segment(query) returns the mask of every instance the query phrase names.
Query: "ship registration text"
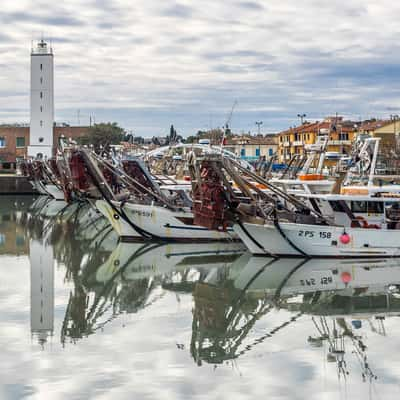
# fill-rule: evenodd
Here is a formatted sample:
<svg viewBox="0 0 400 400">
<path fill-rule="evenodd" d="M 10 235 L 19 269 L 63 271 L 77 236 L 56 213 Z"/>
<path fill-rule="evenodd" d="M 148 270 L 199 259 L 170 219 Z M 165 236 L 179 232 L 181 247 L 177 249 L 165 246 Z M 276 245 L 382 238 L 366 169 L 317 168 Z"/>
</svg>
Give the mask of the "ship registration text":
<svg viewBox="0 0 400 400">
<path fill-rule="evenodd" d="M 316 237 L 318 232 L 305 230 L 301 230 L 297 233 L 299 237 L 312 238 Z M 332 234 L 329 232 L 320 231 L 319 233 L 319 237 L 323 239 L 331 239 Z"/>
</svg>

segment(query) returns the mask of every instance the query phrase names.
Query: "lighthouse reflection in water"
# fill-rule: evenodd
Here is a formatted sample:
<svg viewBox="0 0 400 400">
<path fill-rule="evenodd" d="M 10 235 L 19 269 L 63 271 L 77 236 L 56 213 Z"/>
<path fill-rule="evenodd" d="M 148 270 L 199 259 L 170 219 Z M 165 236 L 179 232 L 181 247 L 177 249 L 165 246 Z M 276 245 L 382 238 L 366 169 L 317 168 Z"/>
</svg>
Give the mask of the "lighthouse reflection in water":
<svg viewBox="0 0 400 400">
<path fill-rule="evenodd" d="M 359 260 L 281 259 L 250 257 L 238 243 L 190 244 L 131 243 L 119 242 L 107 222 L 88 204 L 68 205 L 41 197 L 34 199 L 10 199 L 0 207 L 0 252 L 5 280 L 0 292 L 2 302 L 6 305 L 13 284 L 20 291 L 0 316 L 0 327 L 7 341 L 5 377 L 0 380 L 3 398 L 19 398 L 27 393 L 40 398 L 126 398 L 127 394 L 138 397 L 163 398 L 166 390 L 175 398 L 221 398 L 221 393 L 232 398 L 345 398 L 395 398 L 399 382 L 400 364 L 397 356 L 400 346 L 400 259 Z M 5 263 L 21 267 L 6 269 Z M 27 333 L 30 320 L 30 341 L 23 332 Z M 10 317 L 10 308 L 14 307 L 15 317 Z M 16 382 L 10 390 L 9 380 Z"/>
<path fill-rule="evenodd" d="M 48 338 L 52 336 L 54 327 L 54 261 L 53 248 L 46 243 L 46 237 L 41 240 L 31 239 L 29 248 L 30 252 L 29 254 L 31 271 L 31 332 L 34 337 L 37 337 L 38 341 L 43 344 L 47 342 Z"/>
</svg>

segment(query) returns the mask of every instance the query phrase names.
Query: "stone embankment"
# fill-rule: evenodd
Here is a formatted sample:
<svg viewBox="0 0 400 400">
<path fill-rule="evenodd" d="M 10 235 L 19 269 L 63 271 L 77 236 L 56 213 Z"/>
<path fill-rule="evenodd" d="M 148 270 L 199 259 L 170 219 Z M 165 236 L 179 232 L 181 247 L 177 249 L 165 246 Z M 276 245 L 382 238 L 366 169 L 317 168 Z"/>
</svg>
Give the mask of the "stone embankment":
<svg viewBox="0 0 400 400">
<path fill-rule="evenodd" d="M 0 195 L 12 194 L 15 195 L 26 195 L 37 194 L 30 183 L 26 177 L 14 175 L 0 175 Z"/>
</svg>

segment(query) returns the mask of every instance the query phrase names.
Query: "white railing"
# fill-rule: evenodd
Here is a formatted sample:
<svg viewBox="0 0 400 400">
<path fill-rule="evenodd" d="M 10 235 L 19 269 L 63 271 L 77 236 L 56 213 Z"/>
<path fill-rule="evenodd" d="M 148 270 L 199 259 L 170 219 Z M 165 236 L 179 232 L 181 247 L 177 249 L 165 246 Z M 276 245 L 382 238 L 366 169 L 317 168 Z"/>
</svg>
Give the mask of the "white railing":
<svg viewBox="0 0 400 400">
<path fill-rule="evenodd" d="M 328 145 L 350 145 L 352 144 L 351 140 L 329 140 L 328 143 Z"/>
</svg>

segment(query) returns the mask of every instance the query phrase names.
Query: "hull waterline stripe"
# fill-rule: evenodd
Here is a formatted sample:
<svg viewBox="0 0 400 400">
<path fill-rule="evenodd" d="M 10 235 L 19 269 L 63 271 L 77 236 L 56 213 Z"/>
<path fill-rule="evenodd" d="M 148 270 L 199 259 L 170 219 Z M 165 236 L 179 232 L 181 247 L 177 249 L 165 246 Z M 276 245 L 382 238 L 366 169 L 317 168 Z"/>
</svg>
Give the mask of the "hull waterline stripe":
<svg viewBox="0 0 400 400">
<path fill-rule="evenodd" d="M 167 222 L 164 226 L 164 228 L 168 228 L 186 230 L 192 230 L 205 231 L 209 231 L 209 228 L 190 226 L 179 226 L 171 225 L 168 223 Z M 233 232 L 233 229 L 227 229 L 227 232 Z M 219 232 L 218 230 L 217 232 Z"/>
<path fill-rule="evenodd" d="M 269 252 L 254 238 L 244 226 L 242 222 L 239 219 L 237 222 L 240 227 L 249 239 L 258 247 L 264 252 L 264 255 L 267 255 L 277 258 L 277 256 Z"/>
<path fill-rule="evenodd" d="M 310 256 L 295 245 L 285 234 L 280 226 L 277 218 L 274 218 L 274 225 L 278 231 L 281 235 L 291 247 L 297 251 L 302 255 L 305 257 L 310 258 Z"/>
</svg>

